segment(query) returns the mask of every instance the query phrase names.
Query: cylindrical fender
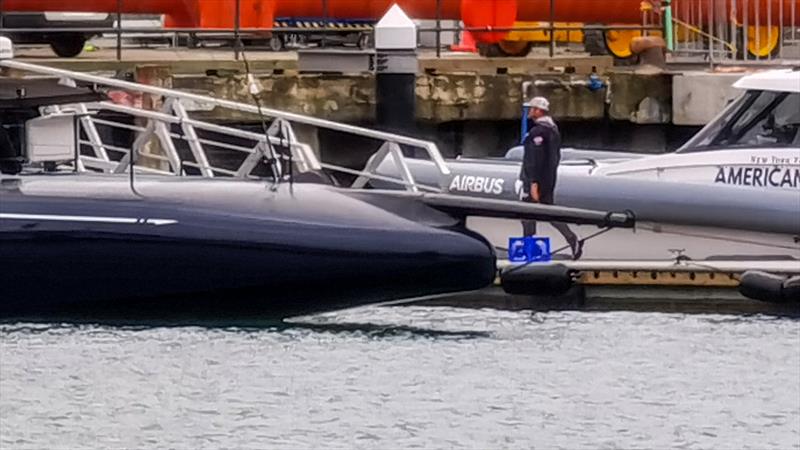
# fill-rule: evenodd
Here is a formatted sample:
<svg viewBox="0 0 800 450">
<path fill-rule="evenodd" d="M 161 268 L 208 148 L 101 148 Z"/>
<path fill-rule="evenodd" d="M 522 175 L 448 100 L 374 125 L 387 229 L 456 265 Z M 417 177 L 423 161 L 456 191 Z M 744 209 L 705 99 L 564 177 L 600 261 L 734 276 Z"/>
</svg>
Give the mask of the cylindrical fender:
<svg viewBox="0 0 800 450">
<path fill-rule="evenodd" d="M 551 264 L 543 265 L 531 264 L 524 266 L 514 266 L 504 269 L 500 274 L 501 284 L 504 291 L 509 294 L 516 295 L 558 296 L 566 293 L 574 284 L 575 271 L 561 264 Z"/>
<path fill-rule="evenodd" d="M 795 303 L 800 303 L 800 276 L 791 277 L 784 281 L 782 291 L 785 301 Z"/>
<path fill-rule="evenodd" d="M 775 303 L 782 303 L 796 301 L 800 292 L 800 277 L 795 277 L 788 279 L 784 276 L 777 275 L 759 271 L 746 271 L 740 279 L 739 292 L 746 297 L 761 301 Z"/>
</svg>

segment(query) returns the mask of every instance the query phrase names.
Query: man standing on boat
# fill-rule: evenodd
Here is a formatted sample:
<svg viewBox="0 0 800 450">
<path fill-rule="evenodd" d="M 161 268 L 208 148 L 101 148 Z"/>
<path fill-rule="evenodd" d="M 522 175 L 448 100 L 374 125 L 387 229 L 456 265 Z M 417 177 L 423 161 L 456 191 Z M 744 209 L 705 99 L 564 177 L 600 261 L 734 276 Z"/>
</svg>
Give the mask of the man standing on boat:
<svg viewBox="0 0 800 450">
<path fill-rule="evenodd" d="M 560 157 L 561 136 L 558 127 L 549 114 L 549 101 L 543 97 L 535 97 L 527 105 L 529 109 L 529 117 L 533 122 L 533 126 L 523 140 L 524 154 L 520 177 L 522 182 L 521 201 L 545 204 L 554 205 L 554 194 Z M 565 223 L 555 222 L 550 224 L 562 234 L 569 245 L 572 252 L 572 258 L 578 260 L 582 255 L 583 243 L 578 237 Z M 536 221 L 522 221 L 523 233 L 526 237 L 536 235 Z"/>
</svg>

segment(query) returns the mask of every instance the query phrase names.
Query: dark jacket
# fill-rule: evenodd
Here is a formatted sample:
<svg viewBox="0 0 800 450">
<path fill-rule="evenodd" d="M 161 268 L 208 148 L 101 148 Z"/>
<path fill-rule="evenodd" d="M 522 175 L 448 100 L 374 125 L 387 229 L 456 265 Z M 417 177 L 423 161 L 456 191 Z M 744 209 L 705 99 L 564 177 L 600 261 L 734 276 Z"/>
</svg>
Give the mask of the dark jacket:
<svg viewBox="0 0 800 450">
<path fill-rule="evenodd" d="M 557 126 L 550 117 L 546 116 L 535 121 L 532 128 L 523 141 L 524 153 L 520 178 L 523 183 L 523 192 L 529 197 L 531 183 L 538 183 L 542 203 L 552 203 L 557 177 L 557 171 L 560 161 L 561 136 Z"/>
</svg>

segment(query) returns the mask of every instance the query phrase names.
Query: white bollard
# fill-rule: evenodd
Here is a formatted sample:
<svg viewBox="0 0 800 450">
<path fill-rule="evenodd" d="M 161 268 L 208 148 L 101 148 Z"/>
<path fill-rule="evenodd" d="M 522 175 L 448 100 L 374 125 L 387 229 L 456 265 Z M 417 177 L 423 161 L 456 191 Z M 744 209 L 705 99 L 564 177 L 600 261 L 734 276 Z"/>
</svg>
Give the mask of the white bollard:
<svg viewBox="0 0 800 450">
<path fill-rule="evenodd" d="M 0 37 L 0 60 L 13 59 L 14 56 L 13 43 L 8 37 Z"/>
<path fill-rule="evenodd" d="M 413 135 L 415 128 L 415 105 L 416 95 L 415 88 L 418 65 L 416 52 L 417 44 L 417 26 L 398 5 L 393 5 L 375 27 L 375 43 L 376 51 L 375 60 L 376 82 L 376 119 L 379 127 L 389 131 Z"/>
</svg>

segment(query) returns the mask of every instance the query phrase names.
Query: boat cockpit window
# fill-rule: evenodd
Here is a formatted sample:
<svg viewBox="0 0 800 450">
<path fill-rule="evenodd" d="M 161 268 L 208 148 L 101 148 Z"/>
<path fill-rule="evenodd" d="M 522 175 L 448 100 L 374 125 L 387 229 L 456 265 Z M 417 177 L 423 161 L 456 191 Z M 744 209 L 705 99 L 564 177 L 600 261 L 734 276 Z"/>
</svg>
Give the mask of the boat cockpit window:
<svg viewBox="0 0 800 450">
<path fill-rule="evenodd" d="M 800 146 L 800 93 L 761 91 L 749 91 L 729 106 L 723 114 L 702 130 L 679 151 L 688 152 L 703 151 L 716 148 L 747 148 Z"/>
</svg>

